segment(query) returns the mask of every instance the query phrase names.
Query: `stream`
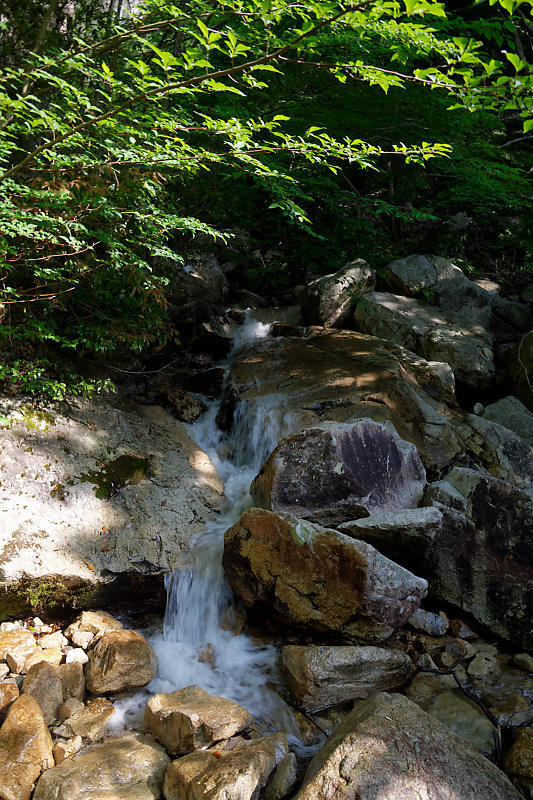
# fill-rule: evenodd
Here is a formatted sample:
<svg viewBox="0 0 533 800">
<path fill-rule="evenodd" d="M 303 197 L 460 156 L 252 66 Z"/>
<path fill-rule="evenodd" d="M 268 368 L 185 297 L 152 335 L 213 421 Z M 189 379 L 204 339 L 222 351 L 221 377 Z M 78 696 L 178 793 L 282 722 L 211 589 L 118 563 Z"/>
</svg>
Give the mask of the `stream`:
<svg viewBox="0 0 533 800">
<path fill-rule="evenodd" d="M 249 635 L 232 633 L 227 622 L 232 616 L 232 596 L 224 576 L 222 561 L 225 531 L 238 520 L 243 511 L 252 505 L 248 487 L 282 436 L 290 431 L 291 417 L 281 393 L 238 403 L 232 433 L 226 434 L 215 424 L 220 401 L 212 401 L 203 415 L 194 423 L 186 426 L 191 437 L 209 456 L 221 476 L 227 500 L 227 511 L 211 521 L 192 543 L 186 565 L 166 575 L 167 605 L 161 631 L 144 631 L 156 652 L 158 660 L 158 675 L 145 690 L 115 703 L 114 728 L 134 728 L 142 726 L 142 714 L 147 698 L 155 693 L 168 693 L 195 684 L 213 694 L 234 700 L 249 710 L 263 732 L 285 731 L 297 751 L 307 750 L 298 739 L 301 735 L 292 710 L 274 689 L 281 684 L 277 666 L 277 648 L 272 644 L 255 641 Z M 270 325 L 257 322 L 249 312 L 239 331 L 224 367 L 229 368 L 234 353 L 253 343 L 258 344 L 269 335 Z"/>
</svg>

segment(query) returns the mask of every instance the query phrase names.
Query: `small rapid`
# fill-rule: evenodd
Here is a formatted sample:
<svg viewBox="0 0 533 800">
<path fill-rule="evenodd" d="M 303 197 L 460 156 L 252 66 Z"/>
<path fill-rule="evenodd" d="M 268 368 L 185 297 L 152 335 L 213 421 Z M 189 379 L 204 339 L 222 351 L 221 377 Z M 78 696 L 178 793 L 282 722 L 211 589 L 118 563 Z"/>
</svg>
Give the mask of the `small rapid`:
<svg viewBox="0 0 533 800">
<path fill-rule="evenodd" d="M 190 436 L 208 455 L 218 470 L 224 485 L 228 510 L 210 522 L 191 544 L 186 563 L 166 576 L 167 605 L 162 631 L 148 636 L 158 658 L 158 674 L 147 688 L 149 693 L 170 692 L 194 684 L 213 694 L 231 699 L 246 707 L 264 731 L 284 730 L 298 746 L 299 732 L 291 709 L 274 689 L 279 683 L 276 647 L 270 643 L 258 641 L 243 633 L 235 633 L 235 618 L 231 592 L 226 582 L 222 565 L 224 533 L 252 503 L 249 491 L 250 483 L 281 437 L 290 431 L 292 420 L 282 393 L 238 401 L 235 411 L 233 428 L 230 434 L 223 433 L 216 424 L 219 401 L 211 402 L 202 417 L 187 427 Z M 241 349 L 268 337 L 270 326 L 257 321 L 248 313 L 245 323 L 241 326 L 225 365 L 229 369 L 233 356 Z M 117 721 L 133 723 L 145 699 L 139 697 L 136 711 L 132 702 L 122 701 L 122 714 L 117 715 Z"/>
</svg>

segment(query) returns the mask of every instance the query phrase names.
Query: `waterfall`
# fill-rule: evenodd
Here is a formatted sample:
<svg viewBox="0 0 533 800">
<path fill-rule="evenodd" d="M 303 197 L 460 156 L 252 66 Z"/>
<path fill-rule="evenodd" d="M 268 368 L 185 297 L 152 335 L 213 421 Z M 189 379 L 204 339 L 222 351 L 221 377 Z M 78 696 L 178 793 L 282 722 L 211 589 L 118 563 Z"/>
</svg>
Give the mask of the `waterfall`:
<svg viewBox="0 0 533 800">
<path fill-rule="evenodd" d="M 298 734 L 291 710 L 270 685 L 277 683 L 277 650 L 272 644 L 260 643 L 243 634 L 233 634 L 224 621 L 231 617 L 232 597 L 224 576 L 222 561 L 224 531 L 234 523 L 252 502 L 249 493 L 250 483 L 279 440 L 291 427 L 291 417 L 286 408 L 286 398 L 282 395 L 267 395 L 237 402 L 232 433 L 224 434 L 216 425 L 218 403 L 213 401 L 199 420 L 187 427 L 192 438 L 210 457 L 222 476 L 228 501 L 228 511 L 205 526 L 205 530 L 192 542 L 187 564 L 166 577 L 167 605 L 162 634 L 150 637 L 158 658 L 158 675 L 149 687 L 150 692 L 169 692 L 194 684 L 214 694 L 230 698 L 246 707 L 266 730 L 284 730 L 294 737 Z M 235 352 L 268 335 L 269 325 L 256 322 L 249 313 L 240 330 L 226 364 L 228 369 Z"/>
</svg>

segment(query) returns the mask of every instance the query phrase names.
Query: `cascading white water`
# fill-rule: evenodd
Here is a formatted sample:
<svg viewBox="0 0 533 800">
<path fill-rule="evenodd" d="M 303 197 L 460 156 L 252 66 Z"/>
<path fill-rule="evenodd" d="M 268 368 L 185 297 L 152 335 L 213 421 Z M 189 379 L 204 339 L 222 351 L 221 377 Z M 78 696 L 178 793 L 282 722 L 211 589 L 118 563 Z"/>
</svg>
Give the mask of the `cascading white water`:
<svg viewBox="0 0 533 800">
<path fill-rule="evenodd" d="M 188 427 L 190 435 L 209 456 L 217 468 L 224 483 L 229 511 L 210 523 L 192 544 L 187 565 L 167 576 L 167 606 L 162 634 L 150 637 L 158 658 L 158 675 L 148 688 L 150 692 L 169 692 L 194 684 L 214 694 L 230 698 L 245 706 L 266 729 L 283 730 L 297 738 L 298 732 L 290 709 L 268 684 L 276 681 L 276 648 L 269 644 L 260 644 L 243 634 L 236 635 L 222 626 L 231 609 L 231 593 L 225 581 L 222 565 L 223 534 L 250 504 L 249 485 L 281 437 L 290 431 L 291 421 L 283 395 L 268 395 L 237 403 L 232 435 L 223 434 L 216 425 L 217 403 L 213 403 L 199 420 Z M 269 325 L 261 324 L 248 315 L 236 338 L 227 365 L 236 351 L 268 335 Z"/>
</svg>

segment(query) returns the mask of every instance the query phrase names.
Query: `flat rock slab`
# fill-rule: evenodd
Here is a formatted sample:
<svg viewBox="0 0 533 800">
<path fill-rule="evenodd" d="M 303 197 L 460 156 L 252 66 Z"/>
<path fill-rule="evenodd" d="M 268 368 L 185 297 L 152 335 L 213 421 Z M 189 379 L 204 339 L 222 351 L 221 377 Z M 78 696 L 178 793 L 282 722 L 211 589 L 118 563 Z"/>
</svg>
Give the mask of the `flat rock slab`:
<svg viewBox="0 0 533 800">
<path fill-rule="evenodd" d="M 352 424 L 330 423 L 293 435 L 282 440 L 252 483 L 250 490 L 255 505 L 274 511 L 288 513 L 323 525 L 332 526 L 359 517 L 366 517 L 376 511 L 390 511 L 416 507 L 422 498 L 426 480 L 426 473 L 414 445 L 401 439 L 392 427 L 377 423 L 370 419 L 363 419 Z"/>
<path fill-rule="evenodd" d="M 245 728 L 251 720 L 251 716 L 247 710 L 229 699 L 212 695 L 197 686 L 190 686 L 172 693 L 155 695 L 148 701 L 145 711 L 145 723 L 155 736 L 171 754 L 184 754 L 200 749 L 220 740 L 229 738 Z"/>
<path fill-rule="evenodd" d="M 427 592 L 427 583 L 383 556 L 371 546 L 340 533 L 285 514 L 280 515 L 261 509 L 252 508 L 243 513 L 239 521 L 225 532 L 223 563 L 231 588 L 247 608 L 263 614 L 265 618 L 293 627 L 340 634 L 344 641 L 375 642 L 387 637 L 414 612 Z"/>
<path fill-rule="evenodd" d="M 440 362 L 430 362 L 395 343 L 356 331 L 311 329 L 305 338 L 266 339 L 240 351 L 234 359 L 229 372 L 220 418 L 224 427 L 230 428 L 235 417 L 248 418 L 271 396 L 282 392 L 284 402 L 279 414 L 279 435 L 283 436 L 320 425 L 325 421 L 352 422 L 358 418 L 370 418 L 381 423 L 391 422 L 402 438 L 415 444 L 425 467 L 440 470 L 461 451 L 459 414 L 446 406 L 456 406 L 453 373 L 448 365 Z"/>
<path fill-rule="evenodd" d="M 411 569 L 418 569 L 423 562 L 423 556 L 439 534 L 442 528 L 442 512 L 434 506 L 389 512 L 376 512 L 365 518 L 348 521 L 339 525 L 338 530 L 344 534 L 369 543 L 390 559 L 394 559 Z"/>
<path fill-rule="evenodd" d="M 427 714 L 402 695 L 379 694 L 359 704 L 349 715 L 312 760 L 305 774 L 303 785 L 294 800 L 354 800 L 396 800 L 400 798 L 424 800 L 518 800 L 522 797 L 504 774 L 463 740 L 453 735 L 441 722 Z"/>
<path fill-rule="evenodd" d="M 141 407 L 104 399 L 71 401 L 70 405 L 53 405 L 43 410 L 5 398 L 1 401 L 2 413 L 10 420 L 1 432 L 0 455 L 3 467 L 0 489 L 0 609 L 12 614 L 34 606 L 83 606 L 96 596 L 98 586 L 106 587 L 115 576 L 140 574 L 151 575 L 177 566 L 192 537 L 203 529 L 205 521 L 224 506 L 223 489 L 219 476 L 205 453 L 190 439 L 184 426 L 159 407 Z"/>
<path fill-rule="evenodd" d="M 229 751 L 223 749 L 192 753 L 171 763 L 166 772 L 163 790 L 164 800 L 199 800 L 203 798 L 211 800 L 252 800 L 257 797 L 272 776 L 273 784 L 278 766 L 283 765 L 289 755 L 286 735 L 277 733 L 263 738 Z M 284 796 L 292 787 L 290 781 L 284 785 L 285 792 L 277 796 Z M 275 794 L 270 796 L 277 799 Z"/>
<path fill-rule="evenodd" d="M 101 694 L 124 691 L 144 686 L 150 682 L 155 676 L 157 664 L 157 658 L 152 647 L 142 635 L 132 630 L 117 630 L 106 633 L 89 652 L 89 658 L 85 671 L 85 676 L 87 689 L 96 694 Z"/>
<path fill-rule="evenodd" d="M 282 648 L 282 667 L 288 688 L 300 707 L 309 712 L 316 712 L 333 705 L 350 700 L 365 698 L 376 692 L 397 689 L 407 681 L 413 669 L 411 659 L 401 651 L 376 647 L 332 646 L 302 646 L 290 645 Z"/>
<path fill-rule="evenodd" d="M 130 733 L 88 747 L 78 754 L 66 759 L 43 775 L 38 783 L 32 800 L 106 800 L 151 800 L 160 796 L 161 788 L 169 759 L 162 747 L 144 738 Z"/>
</svg>

